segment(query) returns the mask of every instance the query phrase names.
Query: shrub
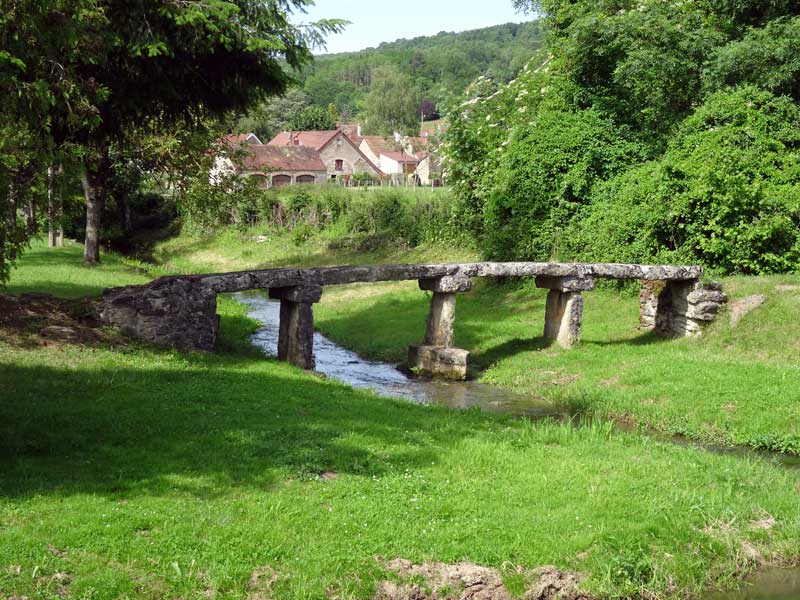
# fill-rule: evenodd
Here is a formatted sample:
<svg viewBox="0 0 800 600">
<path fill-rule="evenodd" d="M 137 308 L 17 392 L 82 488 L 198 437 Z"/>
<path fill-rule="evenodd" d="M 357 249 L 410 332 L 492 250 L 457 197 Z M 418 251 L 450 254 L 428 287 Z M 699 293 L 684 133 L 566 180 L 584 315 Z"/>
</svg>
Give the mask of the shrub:
<svg viewBox="0 0 800 600">
<path fill-rule="evenodd" d="M 580 213 L 571 226 L 571 257 L 598 260 L 630 260 L 638 262 L 669 259 L 700 263 L 720 273 L 772 273 L 797 271 L 800 266 L 800 109 L 789 100 L 748 86 L 740 89 L 714 94 L 685 121 L 662 158 L 617 177 L 596 189 L 591 206 Z"/>
<path fill-rule="evenodd" d="M 588 203 L 595 183 L 626 168 L 629 163 L 641 160 L 644 150 L 637 142 L 626 139 L 624 128 L 619 127 L 596 111 L 542 110 L 533 127 L 521 129 L 511 140 L 501 157 L 495 186 L 486 200 L 484 249 L 487 257 L 494 259 L 529 260 L 546 260 L 557 256 L 561 231 L 580 207 Z"/>
</svg>

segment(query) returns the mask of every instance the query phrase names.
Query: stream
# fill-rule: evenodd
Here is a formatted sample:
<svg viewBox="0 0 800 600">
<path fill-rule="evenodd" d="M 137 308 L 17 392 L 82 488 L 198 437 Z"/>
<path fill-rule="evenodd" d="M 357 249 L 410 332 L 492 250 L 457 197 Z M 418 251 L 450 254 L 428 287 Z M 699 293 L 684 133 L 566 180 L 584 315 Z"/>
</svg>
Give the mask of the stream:
<svg viewBox="0 0 800 600">
<path fill-rule="evenodd" d="M 413 378 L 387 363 L 365 360 L 353 352 L 339 346 L 318 332 L 314 332 L 314 350 L 316 362 L 316 371 L 358 389 L 370 389 L 382 396 L 404 399 L 421 404 L 440 405 L 456 409 L 475 407 L 490 412 L 537 418 L 553 417 L 562 419 L 571 416 L 546 401 L 532 399 L 505 389 L 473 381 L 451 382 Z M 703 600 L 800 600 L 800 567 L 764 569 L 743 582 L 742 591 L 709 592 L 703 596 Z M 235 294 L 236 299 L 248 307 L 248 316 L 261 322 L 262 326 L 251 337 L 253 344 L 269 356 L 276 356 L 279 330 L 279 302 L 270 300 L 259 294 Z M 768 453 L 761 453 L 745 448 L 730 448 L 702 445 L 686 439 L 658 436 L 668 441 L 713 452 L 747 455 L 760 454 L 776 456 Z M 777 455 L 778 462 L 789 468 L 800 468 L 800 460 L 796 457 Z"/>
</svg>

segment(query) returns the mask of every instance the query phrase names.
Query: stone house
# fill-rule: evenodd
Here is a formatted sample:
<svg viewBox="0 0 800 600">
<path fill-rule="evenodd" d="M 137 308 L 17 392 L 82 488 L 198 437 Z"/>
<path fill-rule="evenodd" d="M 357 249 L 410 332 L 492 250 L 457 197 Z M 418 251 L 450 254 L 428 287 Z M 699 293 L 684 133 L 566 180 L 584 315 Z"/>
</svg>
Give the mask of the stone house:
<svg viewBox="0 0 800 600">
<path fill-rule="evenodd" d="M 320 158 L 326 167 L 328 180 L 336 180 L 341 177 L 348 180 L 353 174 L 366 173 L 374 177 L 379 177 L 381 172 L 377 165 L 356 146 L 342 129 L 325 131 L 281 132 L 268 142 L 267 146 L 278 147 L 298 147 L 312 149 L 317 152 Z"/>
<path fill-rule="evenodd" d="M 248 140 L 246 136 L 228 136 L 224 141 L 228 147 L 229 153 L 217 155 L 210 177 L 211 184 L 219 183 L 225 175 L 235 174 L 256 180 L 260 188 L 267 188 L 295 184 L 322 184 L 327 180 L 327 169 L 315 149 L 304 147 L 282 147 L 270 146 Z"/>
</svg>

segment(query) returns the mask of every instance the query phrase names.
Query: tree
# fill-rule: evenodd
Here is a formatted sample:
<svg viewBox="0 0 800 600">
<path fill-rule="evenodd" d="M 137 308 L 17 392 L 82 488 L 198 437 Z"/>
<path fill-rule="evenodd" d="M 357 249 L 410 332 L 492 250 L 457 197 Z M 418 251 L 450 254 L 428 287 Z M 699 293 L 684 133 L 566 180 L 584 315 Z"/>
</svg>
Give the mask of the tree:
<svg viewBox="0 0 800 600">
<path fill-rule="evenodd" d="M 57 144 L 69 142 L 82 144 L 85 172 L 82 178 L 87 204 L 86 263 L 98 262 L 100 220 L 111 168 L 110 147 L 115 143 L 124 146 L 130 129 L 147 122 L 152 129 L 178 124 L 190 129 L 207 117 L 219 117 L 231 111 L 242 111 L 267 95 L 285 92 L 293 78 L 282 62 L 297 70 L 312 60 L 311 48 L 322 41 L 324 34 L 340 30 L 342 21 L 325 21 L 299 26 L 289 21 L 292 10 L 302 10 L 309 0 L 234 0 L 207 0 L 203 2 L 96 0 L 19 0 L 3 23 L 0 39 L 11 41 L 12 51 L 2 51 L 0 60 L 15 70 L 12 85 L 3 87 L 3 96 L 18 94 L 24 99 L 16 102 L 17 112 L 35 128 L 44 125 Z"/>
<path fill-rule="evenodd" d="M 421 106 L 420 104 L 419 112 L 423 121 L 435 120 L 441 117 L 436 105 L 433 101 L 427 99 L 422 101 Z"/>
<path fill-rule="evenodd" d="M 261 140 L 266 142 L 280 132 L 291 128 L 290 123 L 293 116 L 304 111 L 310 104 L 310 97 L 298 87 L 291 87 L 284 95 L 272 97 L 261 103 L 237 121 L 236 130 L 242 133 L 255 133 Z"/>
<path fill-rule="evenodd" d="M 326 130 L 333 130 L 336 126 L 336 122 L 329 111 L 324 108 L 315 105 L 307 108 L 300 112 L 293 115 L 289 122 L 289 129 L 297 131 Z"/>
<path fill-rule="evenodd" d="M 369 131 L 379 135 L 390 135 L 396 131 L 404 134 L 417 135 L 421 117 L 417 112 L 420 103 L 418 94 L 410 77 L 404 74 L 394 67 L 384 66 L 373 71 L 371 88 L 365 99 L 366 124 Z"/>
</svg>

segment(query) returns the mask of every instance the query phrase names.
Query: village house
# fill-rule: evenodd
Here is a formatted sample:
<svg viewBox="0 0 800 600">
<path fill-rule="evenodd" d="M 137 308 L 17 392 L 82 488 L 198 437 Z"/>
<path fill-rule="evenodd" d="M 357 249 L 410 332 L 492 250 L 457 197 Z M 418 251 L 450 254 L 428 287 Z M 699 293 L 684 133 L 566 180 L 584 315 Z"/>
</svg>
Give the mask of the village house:
<svg viewBox="0 0 800 600">
<path fill-rule="evenodd" d="M 431 175 L 433 167 L 428 150 L 429 142 L 427 135 L 418 137 L 402 136 L 396 133 L 393 138 L 385 138 L 378 136 L 363 136 L 359 150 L 377 164 L 383 174 L 391 177 L 398 182 L 402 176 L 413 175 L 417 183 L 423 185 L 430 185 L 432 179 Z"/>
<path fill-rule="evenodd" d="M 340 178 L 348 179 L 355 174 L 366 173 L 373 177 L 379 177 L 381 172 L 377 165 L 368 157 L 364 155 L 342 129 L 321 131 L 281 132 L 268 142 L 268 146 L 279 147 L 303 147 L 312 149 L 317 152 L 320 158 L 326 167 L 329 180 L 336 180 Z"/>
<path fill-rule="evenodd" d="M 242 177 L 254 179 L 260 187 L 267 188 L 295 184 L 322 184 L 327 180 L 327 170 L 318 153 L 312 148 L 300 146 L 271 146 L 262 144 L 254 134 L 247 135 L 225 136 L 224 141 L 228 151 L 226 155 L 217 155 L 210 179 L 212 183 L 219 183 L 223 177 L 235 173 Z"/>
<path fill-rule="evenodd" d="M 416 137 L 396 135 L 388 139 L 377 136 L 362 136 L 360 124 L 345 123 L 336 130 L 281 132 L 265 145 L 254 133 L 225 136 L 222 141 L 229 151 L 217 157 L 211 176 L 212 183 L 221 180 L 222 176 L 236 173 L 241 176 L 255 178 L 263 188 L 297 184 L 320 184 L 330 181 L 349 181 L 354 175 L 365 173 L 374 178 L 388 178 L 395 184 L 407 183 L 411 180 L 420 185 L 431 185 L 431 158 L 427 150 L 428 136 Z"/>
</svg>

